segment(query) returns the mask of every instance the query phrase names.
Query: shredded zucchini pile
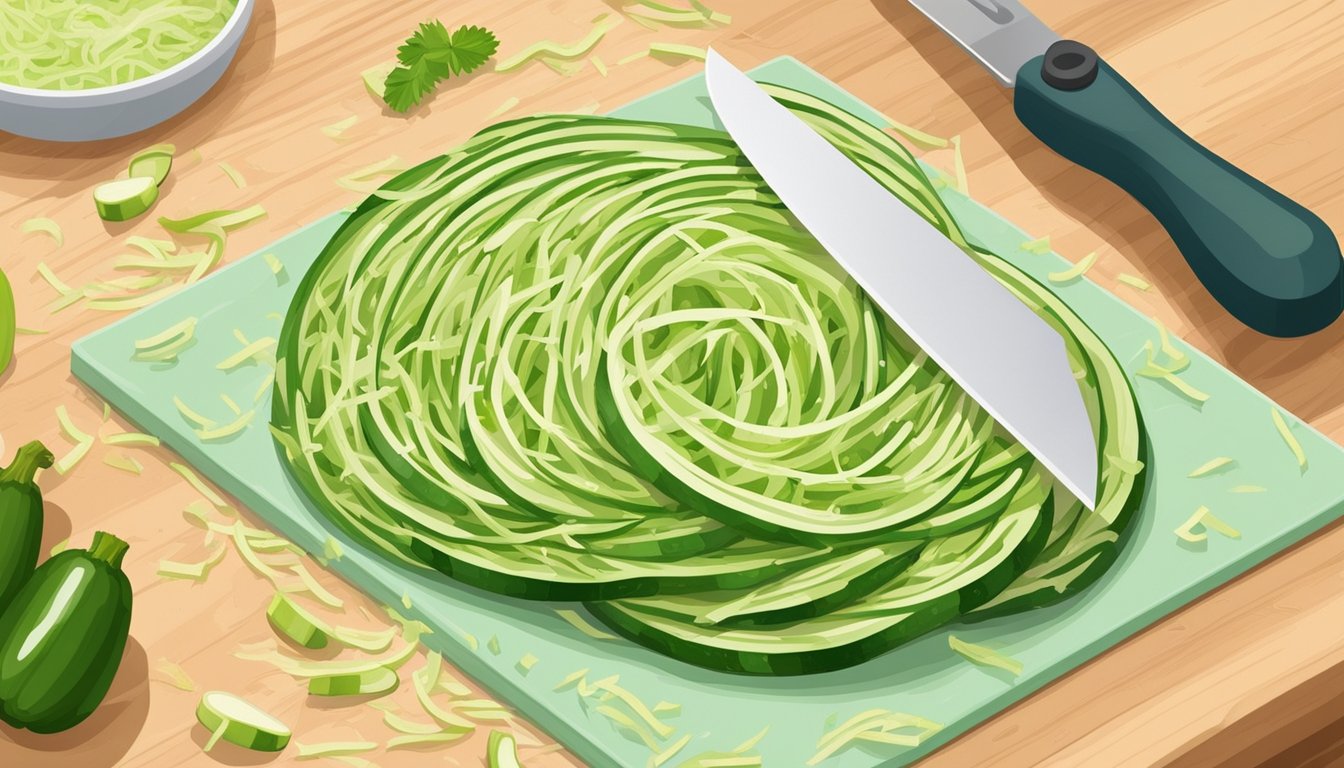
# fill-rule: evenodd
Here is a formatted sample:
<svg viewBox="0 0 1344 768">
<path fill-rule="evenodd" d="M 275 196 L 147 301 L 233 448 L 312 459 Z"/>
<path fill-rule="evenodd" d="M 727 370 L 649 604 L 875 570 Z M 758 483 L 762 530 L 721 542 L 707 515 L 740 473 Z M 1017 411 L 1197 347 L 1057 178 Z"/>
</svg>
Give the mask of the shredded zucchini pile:
<svg viewBox="0 0 1344 768">
<path fill-rule="evenodd" d="M 881 313 L 788 213 L 725 134 L 713 130 L 588 116 L 541 116 L 497 124 L 451 152 L 399 175 L 355 209 L 300 285 L 280 338 L 273 429 L 295 476 L 320 508 L 343 528 L 387 556 L 508 595 L 543 600 L 581 600 L 616 632 L 666 654 L 715 669 L 777 676 L 851 666 L 954 619 L 1012 612 L 1056 601 L 1093 581 L 1112 562 L 1141 490 L 1143 435 L 1132 393 L 1118 364 L 1093 333 L 1049 292 L 994 255 L 976 252 L 983 265 L 1062 331 L 1102 444 L 1100 506 L 1092 513 L 1057 488 L 1044 470 Z M 894 138 L 825 102 L 773 85 L 770 91 L 954 241 L 966 243 L 918 164 Z"/>
<path fill-rule="evenodd" d="M 180 63 L 201 49 L 222 30 L 236 8 L 236 0 L 102 0 L 96 3 L 79 0 L 26 0 L 0 3 L 0 82 L 30 88 L 56 90 L 79 90 L 112 86 L 151 76 Z"/>
</svg>

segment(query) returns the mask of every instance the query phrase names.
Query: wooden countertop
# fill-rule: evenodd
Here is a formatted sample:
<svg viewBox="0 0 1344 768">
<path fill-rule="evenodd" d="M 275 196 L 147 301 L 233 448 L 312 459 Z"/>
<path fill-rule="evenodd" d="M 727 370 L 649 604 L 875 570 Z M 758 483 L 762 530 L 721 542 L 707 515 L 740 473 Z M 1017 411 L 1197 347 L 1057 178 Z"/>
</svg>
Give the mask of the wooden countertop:
<svg viewBox="0 0 1344 768">
<path fill-rule="evenodd" d="M 259 203 L 270 216 L 231 237 L 227 260 L 246 254 L 359 197 L 333 183 L 343 174 L 395 154 L 413 161 L 436 154 L 476 132 L 508 98 L 521 100 L 508 114 L 611 107 L 690 75 L 696 66 L 642 59 L 600 75 L 591 67 L 565 78 L 539 65 L 509 75 L 481 74 L 453 83 L 407 119 L 383 111 L 365 92 L 358 73 L 388 59 L 415 23 L 440 15 L 447 24 L 484 24 L 499 34 L 505 56 L 541 38 L 577 40 L 613 2 L 586 0 L 361 3 L 262 0 L 235 66 L 220 85 L 188 113 L 131 139 L 64 146 L 0 137 L 0 264 L 15 285 L 20 325 L 48 332 L 19 337 L 16 364 L 0 376 L 0 457 L 34 437 L 64 452 L 53 409 L 64 403 L 78 426 L 110 432 L 128 427 L 115 414 L 101 426 L 102 406 L 69 375 L 69 344 L 114 317 L 80 307 L 49 315 L 54 292 L 33 273 L 43 261 L 72 286 L 108 278 L 126 235 L 162 236 L 151 216 L 127 225 L 105 225 L 94 216 L 89 190 L 120 172 L 132 151 L 155 142 L 174 142 L 184 154 L 155 212 L 168 215 Z M 1238 326 L 1205 294 L 1157 223 L 1123 192 L 1045 149 L 1013 117 L 1010 94 L 902 0 L 719 0 L 711 5 L 734 16 L 723 30 L 650 30 L 628 22 L 612 30 L 596 51 L 610 64 L 656 40 L 717 45 L 743 66 L 790 53 L 893 117 L 940 136 L 962 135 L 973 196 L 1074 259 L 1095 249 L 1102 256 L 1090 276 L 1168 326 L 1337 441 L 1344 437 L 1344 322 L 1304 340 L 1272 340 Z M 1339 755 L 1336 733 L 1344 714 L 1344 528 L 1336 525 L 1101 656 L 931 756 L 926 765 L 1251 765 L 1274 756 L 1297 763 Z M 379 713 L 366 706 L 315 708 L 291 679 L 231 653 L 270 634 L 262 615 L 272 589 L 231 554 L 202 586 L 154 576 L 160 558 L 199 558 L 202 537 L 179 513 L 198 494 L 166 467 L 174 455 L 163 449 L 133 451 L 146 467 L 138 478 L 103 464 L 109 449 L 100 445 L 66 477 L 49 471 L 40 479 L 48 502 L 47 547 L 68 536 L 80 547 L 101 527 L 132 542 L 126 569 L 137 591 L 132 643 L 109 700 L 91 720 L 65 735 L 43 738 L 0 729 L 0 765 L 163 766 L 210 764 L 191 716 L 197 696 L 158 681 L 161 658 L 180 664 L 200 687 L 240 690 L 294 725 L 299 742 L 387 738 Z M 1191 135 L 1320 214 L 1336 233 L 1344 232 L 1344 182 L 1339 137 L 1344 135 L 1344 4 L 1327 0 L 1124 0 L 1031 0 L 1032 10 L 1061 34 L 1088 42 Z M 434 756 L 445 764 L 480 765 L 486 729 Z M 530 767 L 575 764 L 541 733 L 523 755 Z M 64 246 L 18 229 L 34 216 L 50 216 L 64 229 Z M 370 754 L 380 766 L 424 765 L 426 752 Z M 321 580 L 353 606 L 375 607 L 331 576 Z M 338 143 L 319 129 L 353 115 L 360 119 Z M 1144 276 L 1154 287 L 1143 293 L 1114 282 L 1121 271 Z M 250 182 L 237 190 L 218 168 L 232 163 Z M 244 764 L 251 755 L 214 752 L 223 763 Z M 932 152 L 930 162 L 951 164 L 946 152 Z M 289 764 L 294 750 L 270 764 Z"/>
</svg>

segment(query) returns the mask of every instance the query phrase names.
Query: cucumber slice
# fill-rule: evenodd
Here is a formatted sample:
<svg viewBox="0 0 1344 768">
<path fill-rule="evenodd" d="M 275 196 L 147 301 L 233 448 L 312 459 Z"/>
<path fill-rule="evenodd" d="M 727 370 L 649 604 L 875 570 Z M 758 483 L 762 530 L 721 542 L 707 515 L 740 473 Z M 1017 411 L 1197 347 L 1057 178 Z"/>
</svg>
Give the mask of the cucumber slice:
<svg viewBox="0 0 1344 768">
<path fill-rule="evenodd" d="M 266 613 L 269 622 L 274 630 L 285 639 L 299 646 L 312 649 L 326 648 L 331 632 L 330 626 L 297 604 L 285 594 L 277 592 L 269 606 Z"/>
<path fill-rule="evenodd" d="M 523 768 L 517 752 L 517 745 L 515 737 L 511 734 L 496 730 L 492 730 L 488 738 L 487 747 L 487 760 L 488 768 Z"/>
<path fill-rule="evenodd" d="M 283 750 L 290 740 L 292 733 L 289 727 L 271 715 L 245 700 L 227 692 L 209 691 L 202 696 L 196 712 L 197 719 L 212 735 L 203 748 L 208 752 L 222 739 L 238 746 L 256 751 L 275 752 Z"/>
<path fill-rule="evenodd" d="M 399 676 L 392 670 L 385 667 L 374 669 L 352 674 L 321 675 L 310 679 L 308 688 L 310 694 L 322 696 L 339 696 L 381 694 L 390 693 L 399 686 Z"/>
<path fill-rule="evenodd" d="M 129 173 L 131 177 L 144 177 L 152 179 L 155 186 L 161 186 L 166 179 L 171 169 L 175 148 L 172 144 L 160 144 L 143 150 L 132 157 L 129 163 Z"/>
<path fill-rule="evenodd" d="M 98 214 L 103 220 L 116 222 L 127 221 L 145 213 L 157 199 L 159 190 L 153 179 L 148 177 L 132 177 L 132 178 L 105 183 L 95 188 L 93 195 Z"/>
</svg>

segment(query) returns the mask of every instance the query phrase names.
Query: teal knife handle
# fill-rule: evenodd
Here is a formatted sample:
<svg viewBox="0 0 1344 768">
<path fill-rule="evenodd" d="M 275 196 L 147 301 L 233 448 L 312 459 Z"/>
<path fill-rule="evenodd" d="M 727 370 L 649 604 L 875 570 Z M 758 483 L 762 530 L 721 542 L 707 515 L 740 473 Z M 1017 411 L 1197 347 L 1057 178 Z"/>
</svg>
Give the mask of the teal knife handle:
<svg viewBox="0 0 1344 768">
<path fill-rule="evenodd" d="M 1025 63 L 1017 75 L 1014 109 L 1023 124 L 1060 155 L 1113 181 L 1142 203 L 1167 230 L 1201 282 L 1224 308 L 1251 328 L 1272 336 L 1300 336 L 1325 328 L 1344 310 L 1344 267 L 1337 238 L 1318 216 L 1213 153 L 1176 127 L 1090 48 L 1068 40 L 1055 43 L 1045 54 Z"/>
</svg>

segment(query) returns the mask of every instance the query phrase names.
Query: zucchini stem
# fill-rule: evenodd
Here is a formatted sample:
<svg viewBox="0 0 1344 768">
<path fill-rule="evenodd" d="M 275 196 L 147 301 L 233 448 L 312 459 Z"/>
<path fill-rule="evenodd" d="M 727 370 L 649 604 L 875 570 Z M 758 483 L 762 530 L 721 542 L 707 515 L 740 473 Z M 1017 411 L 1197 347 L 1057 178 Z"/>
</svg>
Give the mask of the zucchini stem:
<svg viewBox="0 0 1344 768">
<path fill-rule="evenodd" d="M 52 466 L 54 461 L 54 455 L 39 441 L 32 441 L 19 448 L 11 465 L 0 471 L 0 482 L 14 482 L 24 484 L 33 484 L 37 468 L 48 468 Z"/>
<path fill-rule="evenodd" d="M 116 568 L 120 568 L 123 558 L 129 547 L 125 541 L 111 534 L 99 530 L 94 535 L 92 544 L 89 549 L 89 556 L 94 559 L 104 561 Z"/>
</svg>

